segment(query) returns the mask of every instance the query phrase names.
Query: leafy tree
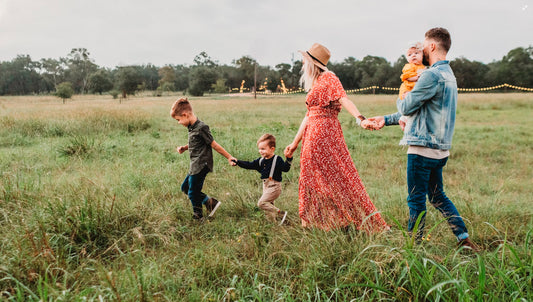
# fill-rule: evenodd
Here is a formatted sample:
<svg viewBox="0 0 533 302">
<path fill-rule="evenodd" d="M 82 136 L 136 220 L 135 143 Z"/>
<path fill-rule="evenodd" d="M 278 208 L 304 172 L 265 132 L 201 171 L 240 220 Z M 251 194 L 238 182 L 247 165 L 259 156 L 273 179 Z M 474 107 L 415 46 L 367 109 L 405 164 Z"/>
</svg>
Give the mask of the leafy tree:
<svg viewBox="0 0 533 302">
<path fill-rule="evenodd" d="M 65 99 L 69 99 L 73 96 L 74 92 L 74 90 L 71 83 L 69 82 L 64 82 L 57 85 L 55 95 L 56 96 L 62 99 L 64 105 L 65 102 Z"/>
<path fill-rule="evenodd" d="M 295 89 L 299 88 L 299 83 L 300 75 L 303 64 L 301 60 L 298 60 L 293 63 L 291 72 L 291 76 L 289 79 L 283 80 L 286 81 L 286 87 L 290 89 Z"/>
<path fill-rule="evenodd" d="M 90 53 L 84 48 L 73 48 L 67 56 L 67 60 L 68 68 L 66 72 L 66 79 L 73 84 L 73 88 L 77 91 L 84 93 L 88 92 L 89 76 L 97 70 L 97 66 L 90 57 Z"/>
<path fill-rule="evenodd" d="M 189 80 L 189 93 L 194 96 L 203 96 L 204 93 L 210 90 L 211 86 L 216 83 L 217 78 L 218 78 L 217 74 L 215 70 L 206 66 L 198 66 L 191 69 Z"/>
<path fill-rule="evenodd" d="M 218 65 L 216 61 L 215 61 L 204 51 L 201 52 L 201 53 L 196 56 L 195 56 L 194 60 L 193 60 L 196 66 L 203 66 L 211 68 L 215 67 Z"/>
<path fill-rule="evenodd" d="M 150 90 L 154 90 L 159 86 L 159 82 L 160 78 L 158 72 L 159 68 L 151 64 L 140 66 L 135 66 L 141 76 L 142 80 L 144 84 L 144 89 Z"/>
<path fill-rule="evenodd" d="M 223 79 L 218 79 L 215 84 L 212 84 L 212 87 L 211 87 L 215 93 L 227 93 L 228 91 L 228 89 L 225 83 L 227 81 Z"/>
<path fill-rule="evenodd" d="M 175 80 L 174 84 L 175 90 L 179 91 L 183 91 L 187 89 L 189 85 L 189 76 L 190 68 L 186 66 L 182 65 L 178 65 L 174 67 L 175 73 Z"/>
<path fill-rule="evenodd" d="M 217 63 L 210 58 L 205 52 L 201 52 L 200 54 L 195 57 L 194 61 L 196 66 L 192 67 L 190 71 L 189 78 L 189 92 L 194 96 L 202 96 L 206 92 L 210 90 L 213 84 L 215 84 L 218 77 L 218 73 L 216 69 Z"/>
<path fill-rule="evenodd" d="M 395 87 L 399 88 L 400 87 L 402 82 L 401 79 L 402 70 L 406 63 L 408 63 L 407 59 L 402 54 L 392 66 L 391 71 L 392 76 L 391 77 L 387 82 L 386 86 L 391 87 Z"/>
<path fill-rule="evenodd" d="M 122 97 L 125 98 L 129 95 L 134 95 L 139 85 L 143 84 L 142 77 L 141 73 L 140 73 L 139 69 L 134 66 L 126 66 L 124 67 L 119 67 L 116 74 L 115 79 L 115 85 L 122 93 Z"/>
<path fill-rule="evenodd" d="M 232 88 L 240 88 L 241 82 L 242 82 L 242 78 L 239 74 L 241 73 L 234 66 L 224 65 L 218 67 L 220 77 L 225 80 L 225 86 Z"/>
<path fill-rule="evenodd" d="M 159 87 L 164 91 L 173 91 L 175 87 L 176 76 L 175 71 L 171 66 L 164 66 L 158 70 L 158 74 L 160 78 L 159 83 Z"/>
<path fill-rule="evenodd" d="M 113 83 L 111 79 L 111 76 L 109 72 L 103 69 L 100 69 L 89 76 L 89 88 L 92 92 L 101 94 L 104 92 L 110 91 L 113 87 Z"/>
<path fill-rule="evenodd" d="M 397 75 L 393 75 L 392 72 L 393 71 L 389 63 L 385 59 L 381 57 L 371 56 L 365 56 L 362 61 L 358 62 L 356 76 L 360 77 L 361 81 L 360 83 L 361 87 L 378 86 L 386 86 L 387 79 Z"/>
<path fill-rule="evenodd" d="M 360 87 L 360 78 L 361 74 L 357 72 L 357 67 L 358 61 L 353 57 L 348 57 L 342 62 L 337 64 L 333 63 L 330 63 L 330 68 L 337 76 L 343 85 L 344 89 L 355 89 Z"/>
<path fill-rule="evenodd" d="M 239 59 L 233 61 L 233 63 L 237 69 L 237 76 L 240 77 L 239 86 L 241 81 L 245 79 L 245 87 L 251 88 L 254 84 L 254 75 L 256 70 L 256 66 L 258 65 L 256 60 L 248 56 L 244 56 Z M 257 77 L 258 81 L 261 77 L 258 75 Z"/>
<path fill-rule="evenodd" d="M 501 81 L 520 86 L 533 87 L 533 46 L 526 49 L 520 47 L 512 50 L 505 56 L 502 59 L 497 73 L 498 77 Z"/>
<path fill-rule="evenodd" d="M 480 62 L 470 61 L 463 57 L 459 57 L 450 62 L 450 65 L 455 75 L 457 82 L 458 88 L 479 88 L 488 86 L 487 84 L 486 75 L 489 70 L 488 66 Z"/>
<path fill-rule="evenodd" d="M 19 55 L 10 62 L 2 62 L 0 66 L 0 94 L 5 95 L 5 94 L 12 95 L 22 95 L 39 92 L 40 86 L 42 79 L 37 70 L 40 63 L 32 61 L 29 55 Z"/>
<path fill-rule="evenodd" d="M 55 88 L 59 82 L 61 82 L 64 77 L 65 67 L 63 63 L 64 59 L 57 60 L 55 59 L 49 58 L 47 59 L 41 59 L 40 63 L 41 75 L 44 81 L 48 82 Z"/>
</svg>

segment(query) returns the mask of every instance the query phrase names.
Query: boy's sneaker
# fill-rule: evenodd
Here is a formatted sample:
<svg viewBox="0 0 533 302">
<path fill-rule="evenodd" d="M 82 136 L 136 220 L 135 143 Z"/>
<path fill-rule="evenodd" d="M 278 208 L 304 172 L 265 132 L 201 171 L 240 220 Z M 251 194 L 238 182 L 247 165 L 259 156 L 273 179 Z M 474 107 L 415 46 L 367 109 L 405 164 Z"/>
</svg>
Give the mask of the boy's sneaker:
<svg viewBox="0 0 533 302">
<path fill-rule="evenodd" d="M 215 213 L 218 208 L 221 204 L 221 202 L 220 202 L 214 198 L 209 198 L 205 205 L 208 213 L 208 217 L 212 217 Z"/>
<path fill-rule="evenodd" d="M 193 219 L 197 221 L 201 221 L 203 218 L 203 212 L 201 207 L 193 207 Z"/>
<path fill-rule="evenodd" d="M 278 214 L 278 218 L 280 218 L 281 219 L 279 225 L 287 224 L 288 223 L 287 216 L 287 212 L 285 211 L 279 211 Z"/>
</svg>

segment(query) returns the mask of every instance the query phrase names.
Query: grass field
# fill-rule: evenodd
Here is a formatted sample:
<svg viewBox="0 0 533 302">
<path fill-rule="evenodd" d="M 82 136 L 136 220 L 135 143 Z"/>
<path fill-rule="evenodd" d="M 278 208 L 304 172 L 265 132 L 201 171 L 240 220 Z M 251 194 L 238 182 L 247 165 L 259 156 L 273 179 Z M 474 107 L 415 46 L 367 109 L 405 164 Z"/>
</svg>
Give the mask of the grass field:
<svg viewBox="0 0 533 302">
<path fill-rule="evenodd" d="M 132 98 L 121 103 L 108 96 L 76 96 L 64 105 L 56 97 L 0 97 L 0 299 L 10 301 L 347 301 L 353 300 L 424 301 L 533 301 L 533 202 L 533 94 L 460 94 L 456 130 L 450 159 L 444 171 L 445 189 L 464 218 L 472 238 L 483 250 L 479 255 L 455 249 L 455 238 L 436 210 L 429 207 L 426 226 L 431 238 L 417 246 L 405 233 L 407 213 L 406 198 L 406 148 L 397 145 L 402 134 L 398 127 L 386 127 L 380 131 L 363 131 L 344 110 L 339 117 L 352 158 L 373 201 L 393 230 L 386 234 L 369 235 L 365 233 L 303 229 L 299 226 L 297 194 L 299 163 L 297 150 L 292 170 L 284 175 L 283 192 L 276 204 L 289 212 L 292 225 L 282 227 L 268 223 L 256 206 L 261 191 L 259 173 L 229 166 L 223 157 L 215 153 L 215 172 L 207 176 L 205 191 L 223 202 L 214 220 L 199 225 L 192 220 L 191 204 L 179 188 L 188 168 L 188 154 L 175 153 L 175 146 L 187 144 L 187 130 L 169 117 L 170 106 L 178 96 Z M 251 98 L 216 96 L 192 99 L 196 114 L 211 127 L 215 140 L 238 159 L 251 160 L 258 157 L 255 142 L 261 134 L 268 132 L 277 136 L 278 156 L 294 136 L 305 113 L 304 95 Z M 394 97 L 390 95 L 349 95 L 366 117 L 395 112 Z"/>
</svg>

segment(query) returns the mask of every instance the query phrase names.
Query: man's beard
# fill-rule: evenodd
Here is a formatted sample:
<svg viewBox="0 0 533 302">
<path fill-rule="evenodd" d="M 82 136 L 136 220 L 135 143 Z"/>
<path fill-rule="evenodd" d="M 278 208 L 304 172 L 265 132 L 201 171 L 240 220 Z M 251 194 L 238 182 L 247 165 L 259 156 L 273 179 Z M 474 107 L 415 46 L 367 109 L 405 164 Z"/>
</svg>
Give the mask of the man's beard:
<svg viewBox="0 0 533 302">
<path fill-rule="evenodd" d="M 423 57 L 422 64 L 426 66 L 430 66 L 429 59 L 429 57 L 425 51 L 423 53 Z"/>
</svg>

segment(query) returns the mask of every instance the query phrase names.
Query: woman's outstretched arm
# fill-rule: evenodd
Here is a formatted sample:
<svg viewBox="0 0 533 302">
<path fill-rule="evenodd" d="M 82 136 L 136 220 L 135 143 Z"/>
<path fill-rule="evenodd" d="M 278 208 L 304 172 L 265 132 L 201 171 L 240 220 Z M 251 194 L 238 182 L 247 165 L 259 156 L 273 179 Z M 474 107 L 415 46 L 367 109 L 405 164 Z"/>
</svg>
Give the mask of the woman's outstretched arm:
<svg viewBox="0 0 533 302">
<path fill-rule="evenodd" d="M 303 137 L 303 135 L 307 126 L 307 122 L 308 118 L 309 117 L 305 116 L 295 137 L 292 143 L 285 148 L 284 153 L 285 157 L 289 157 L 292 158 L 294 153 Z"/>
</svg>

